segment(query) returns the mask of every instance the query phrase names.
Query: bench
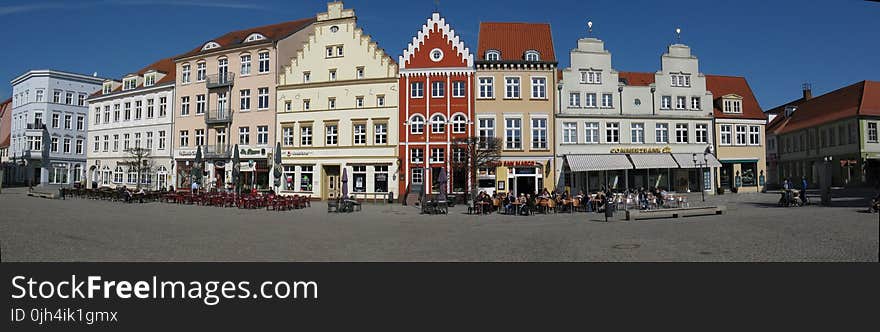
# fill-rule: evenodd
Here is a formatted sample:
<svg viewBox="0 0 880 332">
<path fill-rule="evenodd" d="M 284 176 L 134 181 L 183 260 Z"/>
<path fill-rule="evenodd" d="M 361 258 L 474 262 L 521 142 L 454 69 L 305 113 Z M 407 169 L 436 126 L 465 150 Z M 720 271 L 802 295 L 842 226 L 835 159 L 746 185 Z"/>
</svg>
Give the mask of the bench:
<svg viewBox="0 0 880 332">
<path fill-rule="evenodd" d="M 676 208 L 651 210 L 626 210 L 626 220 L 652 219 L 673 218 L 712 215 L 722 215 L 727 208 L 724 206 L 712 206 L 710 207 Z"/>
</svg>

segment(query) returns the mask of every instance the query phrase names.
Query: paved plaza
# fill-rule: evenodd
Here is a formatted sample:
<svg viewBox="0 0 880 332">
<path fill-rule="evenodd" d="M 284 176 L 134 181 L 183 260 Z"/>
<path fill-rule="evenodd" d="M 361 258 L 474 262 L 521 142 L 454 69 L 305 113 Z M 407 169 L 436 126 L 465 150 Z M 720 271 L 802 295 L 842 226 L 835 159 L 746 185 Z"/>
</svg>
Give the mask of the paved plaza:
<svg viewBox="0 0 880 332">
<path fill-rule="evenodd" d="M 324 203 L 316 202 L 308 209 L 283 212 L 156 203 L 132 204 L 82 199 L 54 200 L 28 197 L 23 189 L 5 189 L 0 197 L 0 258 L 4 261 L 862 261 L 878 261 L 878 214 L 864 213 L 868 191 L 851 193 L 837 192 L 834 207 L 779 208 L 775 205 L 779 194 L 753 194 L 709 196 L 707 204 L 725 204 L 728 209 L 726 215 L 688 218 L 605 223 L 602 215 L 591 213 L 544 215 L 526 217 L 497 215 L 481 216 L 466 215 L 464 206 L 455 206 L 447 216 L 420 216 L 416 208 L 398 205 L 366 204 L 361 212 L 349 214 L 328 214 Z M 692 202 L 699 202 L 699 196 L 692 196 Z"/>
</svg>

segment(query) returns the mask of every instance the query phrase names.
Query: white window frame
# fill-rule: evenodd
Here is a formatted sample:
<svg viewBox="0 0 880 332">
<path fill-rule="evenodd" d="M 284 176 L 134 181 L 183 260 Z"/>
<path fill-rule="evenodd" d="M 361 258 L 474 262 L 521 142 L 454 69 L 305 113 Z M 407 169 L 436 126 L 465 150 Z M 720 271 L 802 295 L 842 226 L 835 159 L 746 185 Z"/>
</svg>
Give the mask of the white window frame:
<svg viewBox="0 0 880 332">
<path fill-rule="evenodd" d="M 656 143 L 662 143 L 669 144 L 669 123 L 655 123 L 655 139 Z"/>
<path fill-rule="evenodd" d="M 504 139 L 505 143 L 504 148 L 506 150 L 523 150 L 523 143 L 522 145 L 523 138 L 522 136 L 523 122 L 521 117 L 504 117 L 505 130 L 505 134 Z"/>
<path fill-rule="evenodd" d="M 709 137 L 708 124 L 703 123 L 695 124 L 695 143 L 701 144 L 705 144 L 709 143 Z"/>
<path fill-rule="evenodd" d="M 719 127 L 720 137 L 719 135 L 720 140 L 719 144 L 723 146 L 728 146 L 732 145 L 732 125 L 726 124 L 720 124 Z"/>
<path fill-rule="evenodd" d="M 505 99 L 521 99 L 521 78 L 518 76 L 509 76 L 505 78 Z"/>
<path fill-rule="evenodd" d="M 562 130 L 563 134 L 563 140 L 562 144 L 577 144 L 577 122 L 564 122 Z"/>
<path fill-rule="evenodd" d="M 478 77 L 478 84 L 479 92 L 478 99 L 495 99 L 494 92 L 494 77 Z"/>
<path fill-rule="evenodd" d="M 631 143 L 636 144 L 645 144 L 645 123 L 631 123 Z"/>
<path fill-rule="evenodd" d="M 607 122 L 605 125 L 606 132 L 605 143 L 620 143 L 620 122 Z"/>
<path fill-rule="evenodd" d="M 675 131 L 676 137 L 675 144 L 688 144 L 690 140 L 689 139 L 689 131 L 690 127 L 688 123 L 675 123 Z M 684 135 L 681 134 L 684 133 Z"/>
<path fill-rule="evenodd" d="M 409 122 L 410 130 L 410 134 L 420 135 L 425 133 L 424 132 L 425 120 L 423 115 L 419 114 L 415 114 L 410 117 Z"/>
<path fill-rule="evenodd" d="M 531 99 L 547 99 L 547 78 L 542 76 L 537 77 L 531 77 L 531 83 L 532 87 L 531 92 Z"/>
</svg>

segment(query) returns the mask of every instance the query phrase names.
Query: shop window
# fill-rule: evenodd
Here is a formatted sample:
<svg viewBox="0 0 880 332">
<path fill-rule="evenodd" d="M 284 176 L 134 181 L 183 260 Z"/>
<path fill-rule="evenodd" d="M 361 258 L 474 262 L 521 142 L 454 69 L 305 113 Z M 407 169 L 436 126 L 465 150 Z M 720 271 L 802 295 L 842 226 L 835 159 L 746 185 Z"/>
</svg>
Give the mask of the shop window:
<svg viewBox="0 0 880 332">
<path fill-rule="evenodd" d="M 362 165 L 352 166 L 353 192 L 366 192 L 366 176 L 367 178 L 366 170 L 366 166 Z"/>
</svg>

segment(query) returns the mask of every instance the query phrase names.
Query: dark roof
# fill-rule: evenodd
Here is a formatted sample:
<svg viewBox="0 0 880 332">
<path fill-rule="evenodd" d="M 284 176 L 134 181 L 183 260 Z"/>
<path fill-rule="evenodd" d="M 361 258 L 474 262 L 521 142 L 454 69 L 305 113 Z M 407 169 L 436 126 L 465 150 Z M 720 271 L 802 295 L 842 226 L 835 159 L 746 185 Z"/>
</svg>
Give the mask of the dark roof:
<svg viewBox="0 0 880 332">
<path fill-rule="evenodd" d="M 176 70 L 173 58 L 165 58 L 149 65 L 132 74 L 143 77 L 143 75 L 152 70 L 165 74 L 165 76 L 158 80 L 154 85 L 157 86 L 169 83 L 174 83 L 176 78 Z M 89 97 L 91 98 L 103 96 L 103 89 L 100 89 Z M 115 88 L 110 94 L 116 93 L 121 91 L 122 87 L 121 85 Z M 135 88 L 137 89 L 143 87 L 143 81 Z"/>
<path fill-rule="evenodd" d="M 219 50 L 230 49 L 242 45 L 245 39 L 250 35 L 254 33 L 259 33 L 266 37 L 266 40 L 259 41 L 253 43 L 258 44 L 266 42 L 273 42 L 284 38 L 310 25 L 316 21 L 315 17 L 308 18 L 252 28 L 230 32 L 216 38 L 204 42 L 194 49 L 175 58 L 176 59 L 184 58 L 203 53 L 202 49 L 206 43 L 213 41 L 219 44 L 220 48 L 211 49 L 203 52 L 214 52 Z"/>
<path fill-rule="evenodd" d="M 738 119 L 754 119 L 763 120 L 767 118 L 763 112 L 747 81 L 744 77 L 723 76 L 713 75 L 706 75 L 707 90 L 711 91 L 713 95 L 714 116 L 717 118 Z M 722 112 L 722 97 L 731 94 L 735 94 L 742 97 L 742 113 L 731 114 Z"/>
<path fill-rule="evenodd" d="M 550 23 L 521 23 L 499 22 L 482 22 L 480 26 L 478 45 L 478 54 L 479 60 L 484 60 L 486 52 L 490 50 L 498 50 L 501 54 L 501 61 L 524 61 L 525 52 L 531 50 L 538 51 L 541 62 L 556 62 Z"/>
<path fill-rule="evenodd" d="M 788 106 L 797 106 L 797 110 L 789 117 L 785 117 L 783 112 L 772 122 L 769 128 L 773 129 L 775 133 L 782 134 L 816 126 L 856 116 L 880 116 L 880 82 L 874 81 L 862 81 L 807 100 L 799 99 L 793 103 L 781 105 L 773 110 L 783 109 Z"/>
</svg>

